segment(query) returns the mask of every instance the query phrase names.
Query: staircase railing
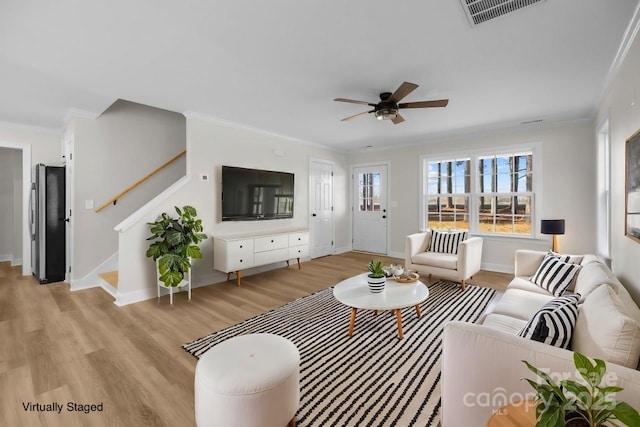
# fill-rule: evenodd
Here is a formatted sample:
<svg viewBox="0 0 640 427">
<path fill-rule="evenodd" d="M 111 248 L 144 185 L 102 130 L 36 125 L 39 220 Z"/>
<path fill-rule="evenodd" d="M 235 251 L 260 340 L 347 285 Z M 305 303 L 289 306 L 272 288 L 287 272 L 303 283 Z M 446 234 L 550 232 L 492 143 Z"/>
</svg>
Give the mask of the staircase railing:
<svg viewBox="0 0 640 427">
<path fill-rule="evenodd" d="M 116 205 L 117 201 L 125 195 L 150 178 L 165 168 L 178 159 L 186 154 L 186 150 L 185 150 L 172 158 L 154 170 L 137 181 L 126 189 L 121 192 L 94 210 L 97 213 L 101 211 L 107 207 L 111 205 Z"/>
</svg>

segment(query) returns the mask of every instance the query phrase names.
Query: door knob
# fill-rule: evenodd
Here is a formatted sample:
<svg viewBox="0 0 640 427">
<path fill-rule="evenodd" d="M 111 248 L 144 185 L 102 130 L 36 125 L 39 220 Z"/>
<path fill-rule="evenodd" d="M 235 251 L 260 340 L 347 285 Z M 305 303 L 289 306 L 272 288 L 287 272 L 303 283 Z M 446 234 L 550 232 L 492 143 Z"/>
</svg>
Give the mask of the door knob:
<svg viewBox="0 0 640 427">
<path fill-rule="evenodd" d="M 382 218 L 385 219 L 386 219 L 386 215 L 383 215 Z"/>
<path fill-rule="evenodd" d="M 313 212 L 312 217 L 316 217 L 317 216 L 315 212 L 314 214 Z"/>
</svg>

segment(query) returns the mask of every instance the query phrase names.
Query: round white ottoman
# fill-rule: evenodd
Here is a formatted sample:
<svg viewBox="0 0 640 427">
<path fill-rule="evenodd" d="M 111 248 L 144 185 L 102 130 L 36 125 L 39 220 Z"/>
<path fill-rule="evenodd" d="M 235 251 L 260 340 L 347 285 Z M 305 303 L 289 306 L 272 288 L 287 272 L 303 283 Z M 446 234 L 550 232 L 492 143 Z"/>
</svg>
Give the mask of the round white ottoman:
<svg viewBox="0 0 640 427">
<path fill-rule="evenodd" d="M 274 427 L 295 426 L 295 414 L 299 405 L 299 383 L 300 355 L 295 345 L 289 340 L 275 334 L 250 334 L 231 338 L 211 348 L 198 361 L 195 374 L 195 414 L 197 427 Z"/>
</svg>

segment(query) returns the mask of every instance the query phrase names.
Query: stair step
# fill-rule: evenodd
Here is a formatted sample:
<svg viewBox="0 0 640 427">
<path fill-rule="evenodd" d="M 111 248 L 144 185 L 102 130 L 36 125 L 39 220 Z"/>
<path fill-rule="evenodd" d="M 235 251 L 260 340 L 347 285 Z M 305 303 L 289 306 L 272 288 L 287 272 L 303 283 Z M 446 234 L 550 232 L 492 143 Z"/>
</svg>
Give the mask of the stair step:
<svg viewBox="0 0 640 427">
<path fill-rule="evenodd" d="M 101 278 L 112 286 L 112 287 L 117 288 L 118 286 L 118 271 L 112 271 L 110 272 L 106 272 L 98 274 Z"/>
</svg>

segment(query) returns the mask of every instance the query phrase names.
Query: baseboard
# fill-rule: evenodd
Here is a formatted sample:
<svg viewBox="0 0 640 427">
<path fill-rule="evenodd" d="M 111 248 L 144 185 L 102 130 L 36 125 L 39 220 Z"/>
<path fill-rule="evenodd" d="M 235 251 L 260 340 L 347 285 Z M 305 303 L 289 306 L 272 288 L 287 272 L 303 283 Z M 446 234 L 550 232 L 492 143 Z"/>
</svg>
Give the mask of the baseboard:
<svg viewBox="0 0 640 427">
<path fill-rule="evenodd" d="M 23 259 L 21 258 L 16 258 L 11 260 L 11 265 L 12 267 L 17 266 L 21 266 L 23 263 Z"/>
<path fill-rule="evenodd" d="M 396 258 L 400 259 L 404 261 L 404 252 L 389 252 L 387 256 L 389 257 Z"/>
<path fill-rule="evenodd" d="M 116 299 L 114 303 L 118 306 L 123 306 L 144 301 L 153 298 L 157 298 L 157 288 L 153 287 L 127 293 L 117 292 L 113 295 Z M 216 271 L 194 277 L 192 284 L 192 289 L 216 284 L 226 282 L 227 278 L 226 273 Z M 264 272 L 285 267 L 284 261 L 266 265 L 241 271 L 243 278 Z M 167 290 L 161 288 L 161 296 L 169 294 Z M 301 264 L 310 260 L 310 258 L 301 258 Z M 294 268 L 295 261 L 291 262 L 290 268 Z"/>
<path fill-rule="evenodd" d="M 0 255 L 0 262 L 4 262 L 11 261 L 13 257 L 11 256 L 13 255 Z"/>
<path fill-rule="evenodd" d="M 340 254 L 352 251 L 351 247 L 349 246 L 345 246 L 347 247 L 336 247 L 334 250 L 334 254 Z"/>
<path fill-rule="evenodd" d="M 489 263 L 482 263 L 481 265 L 481 269 L 483 270 L 495 272 L 514 274 L 514 266 L 512 265 L 505 265 Z"/>
</svg>

